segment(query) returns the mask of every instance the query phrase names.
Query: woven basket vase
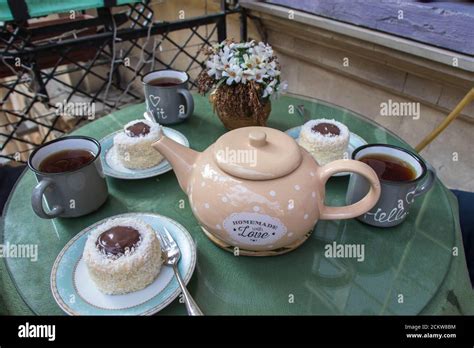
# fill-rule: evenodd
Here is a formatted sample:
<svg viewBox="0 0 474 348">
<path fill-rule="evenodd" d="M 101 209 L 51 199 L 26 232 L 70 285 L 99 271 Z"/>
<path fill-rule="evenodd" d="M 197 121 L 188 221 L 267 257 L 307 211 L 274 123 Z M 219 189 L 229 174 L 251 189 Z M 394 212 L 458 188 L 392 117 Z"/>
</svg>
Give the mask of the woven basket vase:
<svg viewBox="0 0 474 348">
<path fill-rule="evenodd" d="M 215 113 L 216 113 L 223 124 L 228 130 L 232 130 L 238 128 L 250 126 L 266 126 L 266 123 L 271 111 L 271 104 L 270 100 L 267 100 L 264 105 L 263 112 L 259 115 L 252 113 L 245 113 L 240 110 L 235 110 L 235 112 L 227 112 L 223 110 L 215 103 L 215 96 L 213 92 L 209 96 L 209 100 L 212 106 Z"/>
</svg>

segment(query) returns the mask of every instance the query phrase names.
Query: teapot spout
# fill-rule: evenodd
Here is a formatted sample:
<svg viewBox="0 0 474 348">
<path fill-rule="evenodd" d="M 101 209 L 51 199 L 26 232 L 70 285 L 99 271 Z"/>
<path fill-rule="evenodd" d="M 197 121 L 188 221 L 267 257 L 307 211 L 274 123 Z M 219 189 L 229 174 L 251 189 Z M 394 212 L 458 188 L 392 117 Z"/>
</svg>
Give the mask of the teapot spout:
<svg viewBox="0 0 474 348">
<path fill-rule="evenodd" d="M 162 134 L 159 140 L 152 144 L 153 148 L 161 153 L 170 163 L 175 173 L 181 188 L 185 193 L 188 193 L 189 178 L 190 179 L 192 170 L 197 158 L 200 153 L 180 144 L 166 136 L 162 132 Z"/>
</svg>

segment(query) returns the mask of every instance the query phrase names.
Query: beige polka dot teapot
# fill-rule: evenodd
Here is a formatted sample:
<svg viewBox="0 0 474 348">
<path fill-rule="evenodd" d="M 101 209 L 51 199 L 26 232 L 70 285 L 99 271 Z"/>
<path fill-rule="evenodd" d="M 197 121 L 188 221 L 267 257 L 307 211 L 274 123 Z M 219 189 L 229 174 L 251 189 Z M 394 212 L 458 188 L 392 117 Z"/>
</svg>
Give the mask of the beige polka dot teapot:
<svg viewBox="0 0 474 348">
<path fill-rule="evenodd" d="M 338 160 L 321 167 L 308 152 L 299 146 L 293 138 L 278 130 L 266 127 L 245 127 L 230 131 L 223 135 L 203 152 L 198 152 L 181 145 L 162 134 L 161 138 L 153 145 L 171 164 L 181 187 L 188 195 L 191 208 L 206 235 L 218 245 L 240 255 L 264 256 L 285 253 L 301 245 L 309 237 L 319 219 L 347 219 L 361 215 L 370 210 L 376 203 L 380 195 L 380 183 L 374 171 L 364 163 L 352 160 Z M 370 190 L 363 199 L 349 206 L 333 207 L 325 205 L 325 184 L 332 175 L 341 172 L 355 172 L 366 178 L 370 183 Z"/>
</svg>

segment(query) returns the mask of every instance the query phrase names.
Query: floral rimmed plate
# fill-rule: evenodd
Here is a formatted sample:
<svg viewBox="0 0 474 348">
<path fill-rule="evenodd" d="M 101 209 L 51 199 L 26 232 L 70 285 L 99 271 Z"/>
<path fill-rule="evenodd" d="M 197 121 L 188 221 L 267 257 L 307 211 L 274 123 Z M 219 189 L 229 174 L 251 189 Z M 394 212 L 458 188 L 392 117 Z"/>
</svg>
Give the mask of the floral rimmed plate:
<svg viewBox="0 0 474 348">
<path fill-rule="evenodd" d="M 82 256 L 87 237 L 92 230 L 107 220 L 104 219 L 85 229 L 80 232 L 66 244 L 54 263 L 51 274 L 51 288 L 53 296 L 60 308 L 70 315 L 150 315 L 160 311 L 173 301 L 181 292 L 171 267 L 163 265 L 157 278 L 154 282 L 144 289 L 124 295 L 105 295 L 99 291 L 90 277 Z M 157 214 L 145 213 L 128 213 L 114 216 L 108 219 L 122 217 L 134 218 L 139 219 L 147 223 L 158 233 L 163 233 L 163 227 L 166 227 L 180 248 L 181 256 L 178 266 L 179 271 L 185 283 L 189 281 L 193 273 L 196 263 L 196 249 L 194 241 L 186 229 L 174 220 Z"/>
<path fill-rule="evenodd" d="M 351 159 L 352 154 L 355 149 L 363 145 L 366 145 L 367 143 L 363 138 L 358 135 L 354 133 L 350 132 L 350 136 L 348 145 L 347 150 L 347 154 L 345 158 Z M 296 140 L 298 140 L 301 130 L 301 126 L 297 126 L 289 129 L 284 132 L 286 133 Z M 343 173 L 338 173 L 332 176 L 336 177 L 348 175 L 351 173 L 345 172 L 341 172 Z"/>
<path fill-rule="evenodd" d="M 100 142 L 102 148 L 101 155 L 101 160 L 104 172 L 105 175 L 120 179 L 141 179 L 153 177 L 167 172 L 173 169 L 170 164 L 165 158 L 157 166 L 145 169 L 130 169 L 123 166 L 117 159 L 113 142 L 114 136 L 123 131 L 117 131 L 101 139 Z M 164 134 L 171 139 L 185 146 L 189 147 L 189 141 L 182 133 L 171 128 L 166 127 L 162 127 Z"/>
</svg>

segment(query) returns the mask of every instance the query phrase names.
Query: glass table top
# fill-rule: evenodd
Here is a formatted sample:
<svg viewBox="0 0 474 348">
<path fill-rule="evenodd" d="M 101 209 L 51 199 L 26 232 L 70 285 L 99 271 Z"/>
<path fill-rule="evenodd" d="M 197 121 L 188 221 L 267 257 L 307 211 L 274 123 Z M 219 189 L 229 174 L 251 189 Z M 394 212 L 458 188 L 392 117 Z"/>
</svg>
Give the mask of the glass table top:
<svg viewBox="0 0 474 348">
<path fill-rule="evenodd" d="M 186 194 L 182 192 L 172 171 L 154 178 L 139 180 L 124 180 L 108 178 L 110 197 L 104 206 L 96 212 L 81 218 L 42 220 L 33 213 L 30 203 L 31 192 L 37 181 L 28 170 L 17 184 L 4 213 L 3 243 L 38 245 L 38 259 L 35 263 L 27 259 L 8 258 L 6 262 L 12 278 L 24 300 L 35 313 L 45 315 L 62 314 L 50 292 L 50 274 L 53 263 L 64 245 L 81 230 L 104 218 L 127 212 L 156 212 L 176 220 L 188 229 L 197 244 L 197 266 L 188 287 L 192 295 L 206 314 L 418 314 L 436 294 L 450 267 L 456 230 L 456 208 L 451 205 L 447 190 L 439 180 L 428 193 L 416 200 L 406 221 L 397 227 L 386 229 L 373 228 L 356 220 L 319 221 L 309 239 L 299 248 L 287 254 L 271 257 L 256 257 L 236 256 L 216 246 L 203 234 L 189 207 Z M 387 143 L 409 148 L 402 140 L 382 127 L 348 110 L 312 99 L 286 95 L 272 102 L 272 112 L 267 126 L 284 130 L 303 124 L 303 118 L 298 115 L 297 107 L 302 104 L 311 118 L 333 118 L 346 124 L 352 132 L 362 137 L 369 143 Z M 194 150 L 202 151 L 226 131 L 204 96 L 195 95 L 195 113 L 187 122 L 171 127 L 185 134 Z M 141 104 L 123 109 L 80 128 L 74 134 L 88 135 L 99 139 L 119 129 L 127 122 L 142 117 L 145 107 Z M 365 255 L 364 260 L 353 258 L 330 258 L 325 255 L 326 245 L 334 243 L 364 245 Z M 328 205 L 343 205 L 349 176 L 331 178 L 326 187 Z M 186 314 L 185 305 L 176 300 L 159 314 Z"/>
</svg>

